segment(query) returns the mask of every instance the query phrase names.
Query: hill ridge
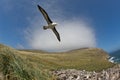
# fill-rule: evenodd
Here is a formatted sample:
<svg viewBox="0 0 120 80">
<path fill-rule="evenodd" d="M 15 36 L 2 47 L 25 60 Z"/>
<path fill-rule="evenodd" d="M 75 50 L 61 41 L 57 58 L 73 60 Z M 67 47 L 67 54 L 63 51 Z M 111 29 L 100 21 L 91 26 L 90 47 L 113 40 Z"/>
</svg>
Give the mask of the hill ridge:
<svg viewBox="0 0 120 80">
<path fill-rule="evenodd" d="M 44 52 L 30 52 L 17 50 L 8 46 L 6 46 L 2 44 L 0 44 L 0 62 L 1 60 L 0 66 L 0 70 L 3 77 L 3 78 L 10 78 L 6 80 L 10 80 L 30 80 L 54 80 L 52 79 L 56 77 L 53 77 L 50 73 L 49 75 L 49 71 L 53 70 L 66 69 L 75 69 L 93 71 L 100 71 L 104 69 L 106 69 L 115 65 L 107 60 L 108 54 L 104 51 L 100 49 L 90 49 L 78 50 L 67 52 L 61 53 L 55 54 L 57 53 L 52 53 L 52 54 Z M 4 80 L 6 79 L 2 79 Z M 67 53 L 69 54 L 66 54 Z"/>
</svg>

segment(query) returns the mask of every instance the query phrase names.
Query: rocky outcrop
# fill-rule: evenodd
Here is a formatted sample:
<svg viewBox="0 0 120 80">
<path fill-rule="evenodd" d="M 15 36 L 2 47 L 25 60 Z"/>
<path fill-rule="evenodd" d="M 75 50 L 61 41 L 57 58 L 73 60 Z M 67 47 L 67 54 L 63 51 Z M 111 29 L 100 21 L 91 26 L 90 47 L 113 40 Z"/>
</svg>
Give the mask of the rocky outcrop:
<svg viewBox="0 0 120 80">
<path fill-rule="evenodd" d="M 91 71 L 91 72 L 83 70 L 70 69 L 64 70 L 52 71 L 52 74 L 56 76 L 57 78 L 57 80 L 120 80 L 120 65 L 117 65 L 112 68 L 110 68 L 106 70 L 104 70 L 100 72 Z"/>
</svg>

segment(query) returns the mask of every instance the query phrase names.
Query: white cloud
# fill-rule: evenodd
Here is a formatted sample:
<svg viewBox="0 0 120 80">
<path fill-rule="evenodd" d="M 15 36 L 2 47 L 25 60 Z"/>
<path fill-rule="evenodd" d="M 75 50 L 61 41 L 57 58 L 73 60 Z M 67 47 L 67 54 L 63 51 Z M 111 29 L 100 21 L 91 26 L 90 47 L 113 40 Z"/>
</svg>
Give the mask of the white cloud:
<svg viewBox="0 0 120 80">
<path fill-rule="evenodd" d="M 29 45 L 32 49 L 37 49 L 49 51 L 54 51 L 56 52 L 61 51 L 65 51 L 75 49 L 86 47 L 94 47 L 96 46 L 96 42 L 94 30 L 92 29 L 90 23 L 89 25 L 87 21 L 83 21 L 83 19 L 73 19 L 72 17 L 68 19 L 65 15 L 62 14 L 67 13 L 66 11 L 62 11 L 64 10 L 62 6 L 62 0 L 61 3 L 57 0 L 51 1 L 47 0 L 45 1 L 41 1 L 40 5 L 48 12 L 50 17 L 51 17 L 53 21 L 57 22 L 59 24 L 56 27 L 56 28 L 60 34 L 61 40 L 61 42 L 58 41 L 55 35 L 52 31 L 53 30 L 43 30 L 43 25 L 47 24 L 43 18 L 42 14 L 38 11 L 36 12 L 39 13 L 33 16 L 36 16 L 28 21 L 30 21 L 30 25 L 28 27 L 26 31 L 25 29 L 25 37 Z M 35 1 L 34 4 L 35 5 L 40 4 Z"/>
<path fill-rule="evenodd" d="M 43 30 L 42 25 L 40 25 L 40 21 L 36 19 L 36 20 L 33 21 L 31 25 L 33 27 L 29 28 L 28 28 L 27 32 L 26 30 L 27 36 L 26 34 L 27 40 L 28 42 L 31 47 L 31 48 L 36 49 L 44 50 L 49 51 L 56 51 L 54 52 L 62 51 L 66 51 L 70 50 L 75 49 L 86 47 L 95 47 L 96 45 L 95 34 L 93 30 L 88 23 L 85 22 L 79 19 L 65 20 L 55 20 L 59 23 L 58 26 L 56 26 L 57 29 L 60 34 L 61 40 L 61 42 L 58 41 L 56 37 L 52 31 L 53 30 Z M 44 22 L 43 23 L 44 25 Z"/>
</svg>

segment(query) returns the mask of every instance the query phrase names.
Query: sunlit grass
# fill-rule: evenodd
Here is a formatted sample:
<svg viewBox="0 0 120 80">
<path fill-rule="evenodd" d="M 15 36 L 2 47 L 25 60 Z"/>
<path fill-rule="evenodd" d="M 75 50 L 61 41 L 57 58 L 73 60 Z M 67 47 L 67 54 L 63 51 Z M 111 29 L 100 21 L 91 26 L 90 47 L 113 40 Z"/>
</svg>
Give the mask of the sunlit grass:
<svg viewBox="0 0 120 80">
<path fill-rule="evenodd" d="M 3 46 L 5 45 L 0 45 L 0 61 L 1 61 L 0 65 L 0 69 L 4 76 L 3 77 L 3 78 L 7 78 L 9 80 L 53 80 L 54 78 L 55 77 L 50 74 L 49 75 L 49 71 L 53 70 L 64 69 L 76 69 L 92 71 L 100 71 L 107 68 L 111 67 L 115 64 L 109 63 L 107 59 L 108 55 L 103 51 L 98 49 L 89 49 L 77 50 L 68 52 L 58 53 L 50 53 L 38 51 L 26 50 L 16 50 L 9 47 Z"/>
<path fill-rule="evenodd" d="M 21 56 L 21 54 L 19 54 L 19 51 L 12 49 L 8 47 L 3 47 L 5 48 L 0 48 L 0 63 L 1 61 L 0 66 L 1 71 L 4 76 L 3 77 L 4 80 L 45 80 L 50 79 L 50 75 L 49 75 L 47 70 L 43 70 L 42 66 L 43 65 L 39 63 L 39 64 L 36 62 L 37 60 L 33 62 L 29 60 L 30 59 L 25 56 Z"/>
</svg>

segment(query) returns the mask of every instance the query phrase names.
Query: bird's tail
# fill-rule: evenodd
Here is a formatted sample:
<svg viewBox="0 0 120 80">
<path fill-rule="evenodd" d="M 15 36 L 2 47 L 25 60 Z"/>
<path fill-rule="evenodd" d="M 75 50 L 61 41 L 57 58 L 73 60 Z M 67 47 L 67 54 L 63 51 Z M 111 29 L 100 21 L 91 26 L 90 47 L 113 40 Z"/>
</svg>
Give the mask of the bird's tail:
<svg viewBox="0 0 120 80">
<path fill-rule="evenodd" d="M 45 26 L 43 26 L 43 29 L 46 30 L 48 28 Z"/>
</svg>

